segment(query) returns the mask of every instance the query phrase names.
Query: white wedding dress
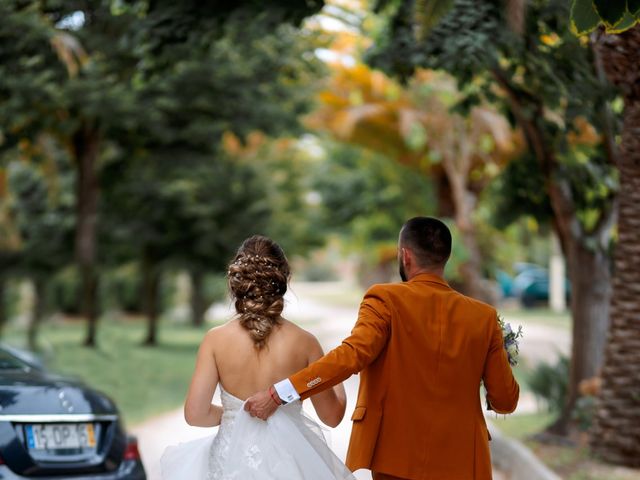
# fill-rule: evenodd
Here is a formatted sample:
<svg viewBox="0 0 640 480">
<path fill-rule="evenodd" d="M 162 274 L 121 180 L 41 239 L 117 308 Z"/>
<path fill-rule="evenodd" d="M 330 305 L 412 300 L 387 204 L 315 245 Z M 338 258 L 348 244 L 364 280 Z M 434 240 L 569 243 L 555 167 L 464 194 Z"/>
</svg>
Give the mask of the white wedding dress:
<svg viewBox="0 0 640 480">
<path fill-rule="evenodd" d="M 304 415 L 299 401 L 280 407 L 266 422 L 252 417 L 243 409 L 244 402 L 220 388 L 223 411 L 218 434 L 167 447 L 161 458 L 162 480 L 355 480 L 354 476 L 329 448 L 325 441 L 320 427 L 312 420 Z"/>
</svg>

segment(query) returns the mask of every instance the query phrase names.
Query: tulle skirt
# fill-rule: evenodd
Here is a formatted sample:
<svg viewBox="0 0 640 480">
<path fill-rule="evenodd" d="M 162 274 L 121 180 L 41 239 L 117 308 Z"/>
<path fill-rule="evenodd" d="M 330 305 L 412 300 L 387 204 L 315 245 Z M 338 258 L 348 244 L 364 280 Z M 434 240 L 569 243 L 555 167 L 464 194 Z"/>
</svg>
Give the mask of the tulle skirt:
<svg viewBox="0 0 640 480">
<path fill-rule="evenodd" d="M 233 418 L 233 428 L 219 434 L 229 434 L 228 447 L 223 458 L 213 464 L 210 460 L 211 456 L 216 454 L 215 435 L 194 440 L 167 448 L 161 458 L 162 476 L 164 480 L 355 480 L 354 476 L 329 448 L 319 426 L 301 412 L 300 405 L 292 404 L 280 408 L 267 422 L 252 417 L 241 408 Z"/>
</svg>

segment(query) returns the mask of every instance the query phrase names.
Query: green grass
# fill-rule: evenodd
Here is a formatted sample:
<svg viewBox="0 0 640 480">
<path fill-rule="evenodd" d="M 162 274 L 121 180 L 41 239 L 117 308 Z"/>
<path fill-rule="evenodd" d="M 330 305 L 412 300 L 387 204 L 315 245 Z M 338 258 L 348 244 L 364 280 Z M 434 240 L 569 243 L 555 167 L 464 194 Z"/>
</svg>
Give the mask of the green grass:
<svg viewBox="0 0 640 480">
<path fill-rule="evenodd" d="M 363 298 L 365 291 L 356 286 L 345 286 L 344 288 L 328 290 L 324 290 L 321 288 L 315 289 L 304 286 L 304 294 L 309 297 L 318 302 L 327 304 L 338 307 L 350 307 L 356 309 L 358 308 Z M 295 285 L 293 291 L 295 294 Z"/>
<path fill-rule="evenodd" d="M 492 422 L 504 433 L 510 437 L 523 440 L 532 435 L 542 431 L 555 420 L 556 414 L 544 412 L 538 413 L 510 415 L 503 419 L 499 415 L 497 419 L 492 419 Z"/>
<path fill-rule="evenodd" d="M 615 467 L 599 461 L 592 455 L 585 444 L 573 446 L 541 443 L 533 439 L 533 435 L 542 431 L 555 420 L 557 414 L 543 412 L 532 414 L 519 414 L 490 420 L 506 435 L 518 439 L 534 452 L 538 458 L 562 478 L 568 480 L 636 480 L 640 471 Z M 580 443 L 585 443 L 582 439 Z"/>
<path fill-rule="evenodd" d="M 542 461 L 562 478 L 568 480 L 638 480 L 640 474 L 640 470 L 617 467 L 600 461 L 593 456 L 586 445 L 578 446 L 564 446 L 543 444 L 533 441 L 527 441 L 526 444 Z"/>
<path fill-rule="evenodd" d="M 42 357 L 50 370 L 81 378 L 93 387 L 107 394 L 115 400 L 127 424 L 135 424 L 153 416 L 178 407 L 183 403 L 194 366 L 196 352 L 206 328 L 197 329 L 187 325 L 161 324 L 159 331 L 159 345 L 155 347 L 140 346 L 146 329 L 143 321 L 119 321 L 112 318 L 105 318 L 100 320 L 98 336 L 98 348 L 92 349 L 82 346 L 85 329 L 83 322 L 68 322 L 44 324 L 40 330 L 39 343 Z M 21 329 L 10 328 L 2 340 L 23 348 L 26 335 Z"/>
<path fill-rule="evenodd" d="M 531 323 L 566 329 L 571 329 L 571 316 L 570 312 L 557 313 L 547 308 L 536 308 L 532 309 L 514 308 L 507 308 L 503 309 L 498 309 L 503 318 L 514 326 L 521 324 L 524 326 Z"/>
</svg>

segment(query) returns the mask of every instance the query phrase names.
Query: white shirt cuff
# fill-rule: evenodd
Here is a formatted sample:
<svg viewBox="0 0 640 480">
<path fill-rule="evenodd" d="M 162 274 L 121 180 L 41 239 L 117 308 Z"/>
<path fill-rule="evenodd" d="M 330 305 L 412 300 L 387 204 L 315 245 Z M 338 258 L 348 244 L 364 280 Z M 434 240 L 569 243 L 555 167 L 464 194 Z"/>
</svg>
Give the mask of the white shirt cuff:
<svg viewBox="0 0 640 480">
<path fill-rule="evenodd" d="M 277 393 L 281 400 L 285 403 L 290 403 L 301 398 L 299 395 L 293 386 L 293 385 L 289 379 L 286 379 L 274 384 L 274 387 Z"/>
</svg>

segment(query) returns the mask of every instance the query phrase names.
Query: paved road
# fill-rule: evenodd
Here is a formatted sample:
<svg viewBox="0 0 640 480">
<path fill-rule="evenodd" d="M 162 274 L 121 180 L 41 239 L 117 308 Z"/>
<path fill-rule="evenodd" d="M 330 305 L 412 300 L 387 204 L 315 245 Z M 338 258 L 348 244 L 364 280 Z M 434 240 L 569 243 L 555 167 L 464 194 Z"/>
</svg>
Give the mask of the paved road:
<svg viewBox="0 0 640 480">
<path fill-rule="evenodd" d="M 286 317 L 303 324 L 318 337 L 325 351 L 337 345 L 350 331 L 355 320 L 358 305 L 343 307 L 321 302 L 314 298 L 313 293 L 325 288 L 325 293 L 348 287 L 337 284 L 314 284 L 296 283 L 287 295 L 287 304 L 284 313 Z M 184 421 L 181 408 L 150 420 L 132 429 L 139 439 L 141 452 L 148 474 L 149 480 L 160 480 L 159 459 L 166 445 L 178 443 L 202 436 L 215 434 L 216 429 L 190 427 Z M 539 360 L 539 347 L 547 348 L 548 356 L 557 350 L 564 351 L 567 347 L 566 338 L 559 332 L 551 332 L 548 327 L 539 328 L 526 325 L 526 342 L 541 343 L 537 346 L 523 347 L 522 355 L 532 355 L 532 360 Z M 345 459 L 351 424 L 346 418 L 337 428 L 328 431 L 330 445 L 340 458 Z M 354 376 L 345 382 L 348 400 L 347 412 L 353 411 L 358 385 L 358 377 Z M 532 398 L 523 398 L 518 411 L 527 411 L 536 407 Z M 217 318 L 231 317 L 231 313 L 226 306 L 218 306 L 215 313 Z M 359 480 L 371 480 L 370 472 L 360 471 L 355 474 Z M 305 409 L 311 417 L 316 417 L 309 402 L 305 402 Z M 496 472 L 494 480 L 507 480 L 503 474 Z M 219 403 L 218 392 L 214 400 Z M 548 348 L 549 341 L 553 345 Z"/>
</svg>

